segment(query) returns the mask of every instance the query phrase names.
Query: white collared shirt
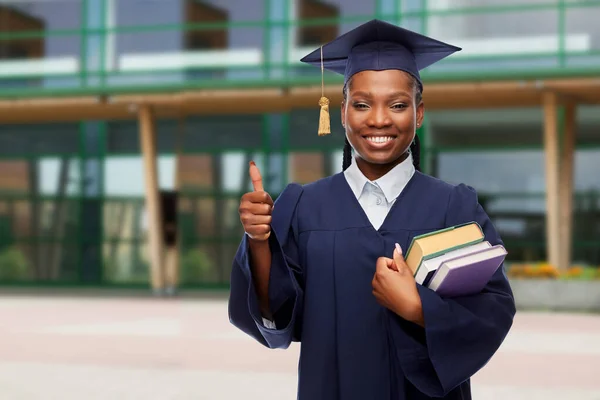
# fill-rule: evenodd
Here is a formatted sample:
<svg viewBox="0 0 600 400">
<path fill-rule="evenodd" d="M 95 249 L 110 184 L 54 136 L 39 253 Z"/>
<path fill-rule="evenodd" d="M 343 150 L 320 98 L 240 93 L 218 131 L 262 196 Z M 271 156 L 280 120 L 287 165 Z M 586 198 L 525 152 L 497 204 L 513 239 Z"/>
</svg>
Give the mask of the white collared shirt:
<svg viewBox="0 0 600 400">
<path fill-rule="evenodd" d="M 343 172 L 350 187 L 375 229 L 379 229 L 396 200 L 415 172 L 412 155 L 410 153 L 406 160 L 396 166 L 385 175 L 375 181 L 371 181 L 362 174 L 353 158 L 352 165 Z"/>
</svg>

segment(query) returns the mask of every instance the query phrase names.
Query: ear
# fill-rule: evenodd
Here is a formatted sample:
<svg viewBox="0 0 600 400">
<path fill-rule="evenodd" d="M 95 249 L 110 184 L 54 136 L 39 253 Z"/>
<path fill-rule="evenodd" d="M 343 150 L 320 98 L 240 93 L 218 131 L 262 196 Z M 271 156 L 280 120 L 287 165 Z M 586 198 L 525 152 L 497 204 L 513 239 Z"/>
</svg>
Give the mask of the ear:
<svg viewBox="0 0 600 400">
<path fill-rule="evenodd" d="M 342 100 L 341 105 L 341 122 L 343 127 L 345 128 L 345 124 L 346 108 L 346 101 L 344 100 Z"/>
<path fill-rule="evenodd" d="M 423 127 L 422 126 L 424 118 L 424 105 L 423 101 L 421 101 L 416 110 L 416 122 L 417 128 Z"/>
</svg>

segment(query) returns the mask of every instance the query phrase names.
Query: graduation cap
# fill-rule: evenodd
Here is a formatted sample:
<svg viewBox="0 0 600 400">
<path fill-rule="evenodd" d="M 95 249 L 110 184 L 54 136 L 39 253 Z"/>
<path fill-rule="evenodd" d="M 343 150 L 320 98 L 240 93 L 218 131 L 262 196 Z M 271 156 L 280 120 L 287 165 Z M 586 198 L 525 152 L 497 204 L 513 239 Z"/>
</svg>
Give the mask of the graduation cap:
<svg viewBox="0 0 600 400">
<path fill-rule="evenodd" d="M 376 71 L 394 69 L 405 71 L 415 77 L 422 91 L 422 83 L 419 71 L 452 54 L 462 49 L 383 21 L 375 19 L 363 24 L 315 50 L 300 60 L 305 63 L 321 67 L 322 79 L 322 92 L 324 92 L 323 73 L 324 69 L 343 75 L 345 84 L 351 76 L 361 71 L 370 70 Z M 319 136 L 330 134 L 329 109 L 329 100 L 322 94 L 319 103 L 321 110 L 318 132 Z"/>
</svg>

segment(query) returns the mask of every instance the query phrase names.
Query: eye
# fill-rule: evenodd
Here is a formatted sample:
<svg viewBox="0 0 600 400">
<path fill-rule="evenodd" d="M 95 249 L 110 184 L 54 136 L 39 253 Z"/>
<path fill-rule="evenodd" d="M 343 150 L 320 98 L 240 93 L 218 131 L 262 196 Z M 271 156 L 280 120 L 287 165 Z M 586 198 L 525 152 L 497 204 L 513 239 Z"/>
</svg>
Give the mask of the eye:
<svg viewBox="0 0 600 400">
<path fill-rule="evenodd" d="M 403 103 L 400 103 L 392 105 L 392 108 L 397 109 L 402 109 L 407 108 L 407 105 Z"/>
<path fill-rule="evenodd" d="M 364 103 L 356 102 L 354 104 L 353 102 L 353 107 L 359 109 L 363 109 L 368 108 L 368 105 Z"/>
</svg>

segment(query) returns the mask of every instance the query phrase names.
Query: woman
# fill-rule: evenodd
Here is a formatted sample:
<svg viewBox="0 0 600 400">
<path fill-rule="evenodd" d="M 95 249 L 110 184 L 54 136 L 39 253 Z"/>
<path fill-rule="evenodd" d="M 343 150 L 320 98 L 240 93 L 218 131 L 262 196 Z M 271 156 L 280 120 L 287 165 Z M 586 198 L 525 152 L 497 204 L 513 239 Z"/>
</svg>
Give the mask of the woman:
<svg viewBox="0 0 600 400">
<path fill-rule="evenodd" d="M 240 217 L 246 233 L 233 262 L 229 314 L 233 324 L 268 348 L 287 348 L 292 341 L 301 341 L 298 395 L 299 400 L 432 399 L 471 399 L 469 378 L 487 363 L 502 343 L 512 324 L 515 308 L 511 290 L 503 269 L 499 269 L 483 291 L 476 295 L 444 299 L 431 290 L 416 283 L 401 253 L 416 235 L 472 221 L 478 221 L 491 245 L 501 243 L 501 239 L 478 202 L 475 190 L 463 184 L 454 186 L 419 172 L 419 140 L 415 133 L 423 119 L 422 86 L 418 70 L 460 49 L 380 21 L 375 20 L 361 26 L 323 47 L 302 60 L 345 74 L 342 122 L 346 132 L 343 172 L 307 185 L 289 184 L 274 204 L 263 188 L 259 170 L 252 164 L 249 171 L 256 190 L 241 197 Z"/>
</svg>

